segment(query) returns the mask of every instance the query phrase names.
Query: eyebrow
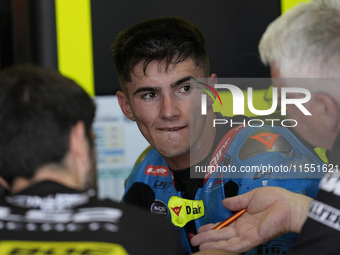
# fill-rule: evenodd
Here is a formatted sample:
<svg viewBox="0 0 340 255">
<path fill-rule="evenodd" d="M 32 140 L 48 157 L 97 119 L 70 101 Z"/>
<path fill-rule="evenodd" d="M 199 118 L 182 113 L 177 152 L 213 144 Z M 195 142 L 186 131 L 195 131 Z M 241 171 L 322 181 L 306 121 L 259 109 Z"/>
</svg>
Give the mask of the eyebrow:
<svg viewBox="0 0 340 255">
<path fill-rule="evenodd" d="M 191 76 L 187 76 L 185 77 L 184 77 L 175 82 L 170 85 L 172 88 L 173 88 L 185 82 L 190 81 L 191 78 L 195 78 Z"/>
<path fill-rule="evenodd" d="M 139 88 L 132 94 L 135 95 L 142 92 L 158 91 L 159 91 L 161 90 L 157 87 L 143 87 Z"/>
<path fill-rule="evenodd" d="M 156 92 L 161 90 L 160 89 L 159 87 L 153 87 L 149 86 L 151 87 L 142 87 L 137 89 L 133 94 L 134 95 L 138 94 L 139 93 L 149 91 L 149 92 L 152 91 Z M 170 87 L 173 88 L 183 83 L 188 81 L 192 78 L 195 78 L 191 76 L 186 76 L 170 84 Z"/>
</svg>

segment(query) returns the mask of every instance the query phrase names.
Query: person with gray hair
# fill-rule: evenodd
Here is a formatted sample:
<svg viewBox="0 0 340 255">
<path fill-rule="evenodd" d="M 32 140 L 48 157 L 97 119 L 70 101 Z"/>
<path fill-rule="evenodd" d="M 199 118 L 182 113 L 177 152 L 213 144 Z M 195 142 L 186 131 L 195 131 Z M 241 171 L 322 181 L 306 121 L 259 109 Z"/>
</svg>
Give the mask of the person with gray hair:
<svg viewBox="0 0 340 255">
<path fill-rule="evenodd" d="M 312 100 L 308 103 L 312 117 L 307 117 L 300 115 L 296 115 L 300 112 L 287 108 L 287 116 L 300 120 L 300 124 L 295 127 L 296 131 L 307 141 L 315 146 L 320 146 L 331 150 L 338 134 L 337 124 L 339 116 L 340 95 L 339 82 L 335 78 L 340 78 L 340 1 L 332 0 L 317 0 L 311 3 L 305 3 L 298 6 L 271 24 L 269 26 L 262 38 L 259 45 L 259 49 L 261 58 L 264 63 L 270 66 L 271 70 L 271 74 L 274 79 L 273 81 L 277 87 L 287 86 L 304 87 L 308 89 L 312 94 Z M 312 104 L 319 101 L 333 103 L 331 109 L 335 110 L 332 115 L 317 112 L 319 104 Z"/>
<path fill-rule="evenodd" d="M 335 0 L 317 0 L 311 3 L 303 3 L 297 6 L 270 24 L 260 40 L 259 49 L 262 63 L 271 65 L 275 64 L 276 68 L 280 71 L 281 77 L 290 78 L 322 78 L 339 77 L 340 51 L 339 43 L 340 37 L 339 30 L 340 18 L 339 14 L 340 2 Z"/>
<path fill-rule="evenodd" d="M 329 164 L 325 165 L 328 171 L 321 181 L 317 197 L 313 200 L 303 195 L 293 193 L 285 189 L 273 187 L 258 188 L 240 196 L 228 198 L 223 201 L 224 206 L 230 210 L 239 210 L 247 207 L 247 211 L 230 226 L 220 230 L 211 230 L 216 224 L 211 224 L 201 227 L 199 234 L 192 238 L 193 245 L 200 245 L 200 250 L 211 249 L 221 249 L 234 252 L 244 252 L 262 243 L 288 232 L 300 233 L 298 240 L 290 250 L 288 254 L 338 254 L 340 249 L 340 216 L 340 175 L 338 170 L 340 165 L 340 97 L 339 79 L 340 73 L 340 0 L 316 0 L 309 3 L 300 4 L 277 19 L 268 27 L 261 40 L 259 48 L 263 63 L 270 65 L 272 75 L 274 84 L 279 87 L 292 86 L 292 78 L 300 78 L 303 86 L 311 91 L 312 97 L 306 107 L 313 114 L 309 116 L 298 116 L 300 120 L 296 130 L 305 140 L 315 146 L 322 146 L 330 151 Z M 287 106 L 287 115 L 297 117 L 297 112 Z"/>
</svg>

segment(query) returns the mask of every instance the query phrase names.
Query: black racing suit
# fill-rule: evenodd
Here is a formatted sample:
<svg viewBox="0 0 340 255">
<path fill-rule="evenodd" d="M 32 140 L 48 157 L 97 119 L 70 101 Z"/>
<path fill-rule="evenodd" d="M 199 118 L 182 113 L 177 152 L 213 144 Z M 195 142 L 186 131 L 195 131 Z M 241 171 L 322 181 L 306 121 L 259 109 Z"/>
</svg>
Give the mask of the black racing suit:
<svg viewBox="0 0 340 255">
<path fill-rule="evenodd" d="M 97 200 L 94 190 L 78 191 L 51 181 L 43 181 L 35 184 L 15 195 L 7 195 L 0 197 L 0 255 L 25 255 L 29 254 L 48 255 L 64 254 L 71 255 L 84 254 L 88 255 L 127 254 L 170 254 L 174 255 L 181 254 L 178 238 L 175 232 L 165 219 L 153 215 L 140 209 L 114 202 L 110 200 Z"/>
<path fill-rule="evenodd" d="M 296 243 L 289 252 L 289 254 L 318 254 L 327 255 L 340 254 L 340 173 L 340 134 L 336 141 L 329 160 L 329 164 L 327 167 L 328 173 L 321 179 L 319 191 L 315 199 L 310 206 L 309 216 L 302 229 Z"/>
</svg>

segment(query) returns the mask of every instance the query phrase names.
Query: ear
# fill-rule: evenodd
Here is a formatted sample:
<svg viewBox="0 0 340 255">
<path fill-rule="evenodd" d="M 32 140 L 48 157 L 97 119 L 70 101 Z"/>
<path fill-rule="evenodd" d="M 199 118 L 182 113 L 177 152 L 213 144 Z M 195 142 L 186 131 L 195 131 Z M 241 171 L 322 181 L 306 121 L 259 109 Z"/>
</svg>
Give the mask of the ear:
<svg viewBox="0 0 340 255">
<path fill-rule="evenodd" d="M 1 177 L 0 178 L 0 185 L 4 188 L 8 190 L 9 190 L 9 186 L 7 182 Z"/>
<path fill-rule="evenodd" d="M 270 66 L 270 73 L 272 78 L 278 78 L 282 77 L 280 75 L 280 71 L 276 64 L 273 62 L 271 62 L 269 66 Z"/>
<path fill-rule="evenodd" d="M 217 76 L 214 72 L 213 75 L 212 73 L 209 77 L 209 85 L 213 87 L 214 87 L 214 85 L 218 83 Z M 214 102 L 213 100 L 210 96 L 208 97 L 207 98 L 207 106 L 211 106 Z M 215 93 L 212 93 L 212 94 L 216 100 L 216 96 Z"/>
<path fill-rule="evenodd" d="M 86 178 L 88 169 L 90 169 L 90 163 L 91 165 L 90 159 L 89 146 L 87 138 L 85 132 L 85 126 L 82 121 L 78 121 L 71 130 L 70 134 L 69 143 L 69 157 L 71 161 L 68 168 L 74 177 L 78 184 L 78 185 L 83 186 Z"/>
<path fill-rule="evenodd" d="M 209 78 L 209 85 L 213 86 L 214 88 L 214 85 L 218 83 L 217 75 L 214 73 L 210 75 Z"/>
<path fill-rule="evenodd" d="M 314 101 L 316 105 L 316 111 L 320 119 L 321 122 L 324 123 L 324 127 L 330 132 L 334 132 L 338 131 L 339 127 L 340 118 L 339 115 L 338 108 L 336 103 L 329 95 L 321 93 L 319 93 L 314 96 Z"/>
<path fill-rule="evenodd" d="M 124 92 L 120 91 L 119 90 L 116 94 L 117 96 L 118 102 L 120 106 L 121 110 L 125 116 L 129 119 L 133 121 L 135 121 L 135 118 L 131 107 L 130 102 L 128 98 Z"/>
</svg>

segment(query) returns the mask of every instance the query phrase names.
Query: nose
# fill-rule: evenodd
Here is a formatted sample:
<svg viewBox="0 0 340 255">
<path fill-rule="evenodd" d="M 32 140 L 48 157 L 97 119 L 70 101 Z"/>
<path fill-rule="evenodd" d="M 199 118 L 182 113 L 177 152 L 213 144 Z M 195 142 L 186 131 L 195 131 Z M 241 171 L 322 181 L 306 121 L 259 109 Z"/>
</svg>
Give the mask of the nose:
<svg viewBox="0 0 340 255">
<path fill-rule="evenodd" d="M 175 99 L 174 96 L 170 95 L 164 95 L 161 101 L 160 108 L 161 106 L 160 113 L 161 118 L 167 119 L 169 120 L 178 118 L 180 113 L 178 100 Z"/>
</svg>

